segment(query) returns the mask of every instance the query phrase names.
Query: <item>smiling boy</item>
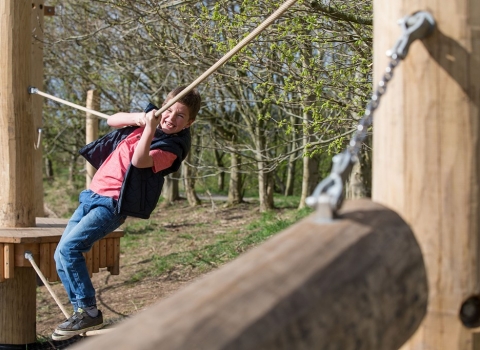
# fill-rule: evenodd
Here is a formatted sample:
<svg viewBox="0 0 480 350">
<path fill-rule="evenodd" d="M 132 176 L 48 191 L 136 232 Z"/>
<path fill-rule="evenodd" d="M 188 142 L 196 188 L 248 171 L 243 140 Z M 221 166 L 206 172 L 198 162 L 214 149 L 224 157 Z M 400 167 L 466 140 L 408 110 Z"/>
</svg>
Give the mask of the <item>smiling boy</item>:
<svg viewBox="0 0 480 350">
<path fill-rule="evenodd" d="M 94 243 L 120 226 L 128 216 L 148 218 L 158 202 L 165 176 L 178 170 L 190 149 L 190 134 L 189 127 L 193 123 L 200 108 L 201 100 L 197 90 L 193 89 L 162 113 L 160 118 L 155 118 L 156 106 L 149 105 L 144 113 L 118 113 L 108 117 L 107 124 L 118 129 L 81 149 L 80 153 L 98 170 L 93 178 L 89 189 L 81 192 L 79 198 L 79 205 L 69 221 L 55 252 L 55 257 L 57 272 L 66 290 L 74 311 L 73 315 L 57 327 L 52 335 L 53 340 L 62 340 L 103 326 L 103 317 L 101 311 L 97 309 L 95 291 L 91 282 L 83 254 L 91 249 Z M 168 94 L 164 104 L 180 93 L 186 87 L 177 87 Z"/>
</svg>

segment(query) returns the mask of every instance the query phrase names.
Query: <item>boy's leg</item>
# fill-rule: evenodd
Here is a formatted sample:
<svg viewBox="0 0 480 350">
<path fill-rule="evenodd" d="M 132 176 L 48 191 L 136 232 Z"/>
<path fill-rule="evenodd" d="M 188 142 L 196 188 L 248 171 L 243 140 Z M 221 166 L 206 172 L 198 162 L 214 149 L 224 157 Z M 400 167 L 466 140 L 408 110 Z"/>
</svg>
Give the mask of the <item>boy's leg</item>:
<svg viewBox="0 0 480 350">
<path fill-rule="evenodd" d="M 96 306 L 95 291 L 91 282 L 83 254 L 91 249 L 94 243 L 120 226 L 126 218 L 115 214 L 116 201 L 107 197 L 100 196 L 90 191 L 83 191 L 80 197 L 80 205 L 71 220 L 65 233 L 58 245 L 55 254 L 55 258 L 59 275 L 68 293 L 75 310 L 74 315 L 65 322 L 58 326 L 54 333 L 62 335 L 73 335 L 82 333 L 92 329 L 100 328 L 103 324 L 102 314 L 98 310 L 98 315 L 86 313 L 89 307 L 95 306 L 94 312 L 97 313 Z"/>
</svg>

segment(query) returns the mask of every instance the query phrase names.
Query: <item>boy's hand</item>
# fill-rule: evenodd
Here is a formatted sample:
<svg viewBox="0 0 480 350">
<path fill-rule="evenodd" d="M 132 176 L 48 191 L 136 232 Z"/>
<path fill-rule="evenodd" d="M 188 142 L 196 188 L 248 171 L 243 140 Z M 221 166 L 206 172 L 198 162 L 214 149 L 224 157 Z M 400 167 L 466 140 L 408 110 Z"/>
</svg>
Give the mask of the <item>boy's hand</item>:
<svg viewBox="0 0 480 350">
<path fill-rule="evenodd" d="M 160 121 L 160 118 L 155 116 L 156 109 L 154 109 L 150 111 L 145 115 L 145 126 L 149 125 L 152 129 L 156 129 Z"/>
</svg>

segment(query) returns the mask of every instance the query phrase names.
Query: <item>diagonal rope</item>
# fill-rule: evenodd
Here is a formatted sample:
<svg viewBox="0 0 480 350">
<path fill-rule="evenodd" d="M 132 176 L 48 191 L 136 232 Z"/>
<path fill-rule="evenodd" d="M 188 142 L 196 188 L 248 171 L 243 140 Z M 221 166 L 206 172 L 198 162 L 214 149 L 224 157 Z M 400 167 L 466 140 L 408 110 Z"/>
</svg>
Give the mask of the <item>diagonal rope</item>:
<svg viewBox="0 0 480 350">
<path fill-rule="evenodd" d="M 39 91 L 38 88 L 34 87 L 29 87 L 27 91 L 31 94 L 37 94 L 44 97 L 48 98 L 52 100 L 69 106 L 95 115 L 101 117 L 105 119 L 108 119 L 109 115 L 81 106 L 67 101 L 46 93 Z"/>
</svg>

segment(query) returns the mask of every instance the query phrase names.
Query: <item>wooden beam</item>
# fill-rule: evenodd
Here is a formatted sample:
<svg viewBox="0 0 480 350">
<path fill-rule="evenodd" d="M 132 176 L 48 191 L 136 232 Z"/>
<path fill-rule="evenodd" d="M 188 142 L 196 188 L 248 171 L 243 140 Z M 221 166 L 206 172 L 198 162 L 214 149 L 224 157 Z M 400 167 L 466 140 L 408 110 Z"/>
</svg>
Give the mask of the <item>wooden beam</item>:
<svg viewBox="0 0 480 350">
<path fill-rule="evenodd" d="M 459 316 L 462 304 L 470 296 L 480 294 L 480 174 L 479 140 L 480 136 L 480 1 L 462 0 L 443 2 L 432 0 L 402 0 L 394 1 L 374 0 L 374 83 L 378 82 L 388 64 L 385 52 L 392 47 L 402 33 L 397 20 L 418 10 L 428 10 L 436 20 L 437 28 L 429 38 L 413 43 L 406 58 L 396 69 L 374 118 L 373 150 L 373 178 L 372 199 L 397 211 L 412 228 L 416 235 L 424 255 L 428 274 L 430 296 L 427 315 L 417 334 L 401 349 L 472 350 L 472 331 L 463 325 Z"/>
<path fill-rule="evenodd" d="M 0 161 L 2 168 L 0 175 L 0 221 L 0 227 L 26 227 L 35 226 L 35 211 L 32 193 L 36 190 L 34 186 L 34 130 L 31 109 L 31 99 L 27 89 L 31 82 L 31 1 L 21 0 L 5 0 L 0 2 L 0 53 L 0 94 L 1 98 L 0 107 L 1 126 L 0 131 L 0 146 L 3 150 L 0 154 Z"/>
<path fill-rule="evenodd" d="M 344 350 L 363 349 L 375 350 L 398 349 L 414 332 L 425 314 L 427 301 L 427 281 L 421 252 L 412 232 L 399 216 L 387 208 L 366 200 L 346 203 L 339 220 L 324 223 L 315 213 L 224 266 L 124 322 L 106 335 L 79 343 L 74 349 L 110 348 L 121 349 L 167 349 L 172 350 L 215 349 L 340 349 Z"/>
</svg>

